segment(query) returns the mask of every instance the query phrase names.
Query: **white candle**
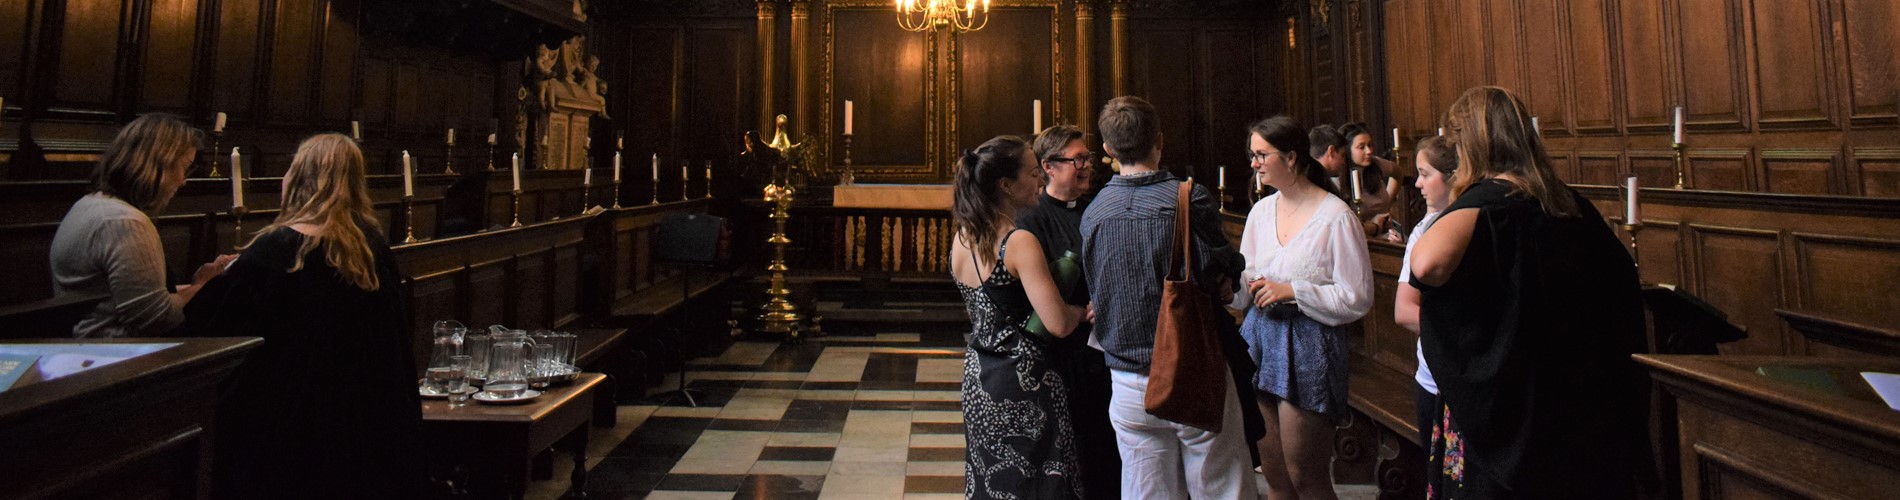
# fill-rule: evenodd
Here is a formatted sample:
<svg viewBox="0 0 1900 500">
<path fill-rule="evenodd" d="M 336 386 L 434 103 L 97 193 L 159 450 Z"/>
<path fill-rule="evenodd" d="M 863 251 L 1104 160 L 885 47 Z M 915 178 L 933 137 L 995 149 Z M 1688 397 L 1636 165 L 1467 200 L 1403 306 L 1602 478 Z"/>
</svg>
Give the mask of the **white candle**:
<svg viewBox="0 0 1900 500">
<path fill-rule="evenodd" d="M 585 143 L 585 147 L 590 150 L 591 150 L 592 144 L 591 146 L 592 141 L 591 137 L 587 137 Z"/>
<path fill-rule="evenodd" d="M 1218 166 L 1218 175 L 1219 177 L 1217 186 L 1219 190 L 1224 192 L 1225 186 L 1225 166 Z"/>
<path fill-rule="evenodd" d="M 682 182 L 689 180 L 689 162 L 686 160 L 682 160 L 681 173 L 682 171 Z"/>
<path fill-rule="evenodd" d="M 657 183 L 659 180 L 659 174 L 658 172 L 660 167 L 659 156 L 655 153 L 652 158 L 652 166 L 651 170 L 652 178 L 652 182 Z"/>
<path fill-rule="evenodd" d="M 852 101 L 846 99 L 844 106 L 844 135 L 853 135 L 853 116 L 854 106 Z"/>
<path fill-rule="evenodd" d="M 1437 130 L 1437 135 L 1439 136 L 1443 136 L 1445 135 L 1444 128 L 1442 127 L 1438 127 Z"/>
<path fill-rule="evenodd" d="M 613 158 L 613 181 L 617 183 L 621 182 L 621 174 L 622 168 L 621 153 L 617 151 Z"/>
<path fill-rule="evenodd" d="M 1541 133 L 1541 128 L 1538 116 L 1532 116 L 1532 122 L 1533 128 L 1535 133 Z"/>
<path fill-rule="evenodd" d="M 511 168 L 512 178 L 512 190 L 517 192 L 521 191 L 521 170 L 519 157 L 519 153 L 516 153 L 513 159 Z"/>
<path fill-rule="evenodd" d="M 1400 149 L 1400 130 L 1397 128 L 1393 128 L 1392 131 L 1393 140 L 1392 145 L 1392 149 L 1396 150 Z"/>
<path fill-rule="evenodd" d="M 402 151 L 403 185 L 403 193 L 405 197 L 413 197 L 413 165 L 410 153 L 406 150 Z"/>
<path fill-rule="evenodd" d="M 491 133 L 487 135 L 487 145 L 493 146 L 497 144 L 497 137 L 495 133 Z"/>
<path fill-rule="evenodd" d="M 1032 112 L 1033 122 L 1032 134 L 1039 133 L 1042 129 L 1042 103 L 1039 99 L 1032 101 Z"/>
<path fill-rule="evenodd" d="M 1633 224 L 1639 221 L 1640 214 L 1639 199 L 1639 185 L 1638 178 L 1634 176 L 1627 177 L 1626 196 L 1626 204 L 1625 223 Z"/>
<path fill-rule="evenodd" d="M 1362 186 L 1362 181 L 1363 169 L 1354 168 L 1351 173 L 1351 183 L 1353 191 L 1353 199 L 1358 200 L 1363 191 Z"/>
<path fill-rule="evenodd" d="M 1681 106 L 1674 107 L 1673 132 L 1673 138 L 1674 144 L 1680 144 L 1684 143 L 1684 112 Z"/>
<path fill-rule="evenodd" d="M 591 187 L 592 183 L 592 168 L 583 168 L 584 173 L 583 184 L 586 187 Z"/>
<path fill-rule="evenodd" d="M 617 136 L 616 143 L 616 150 L 624 150 L 624 134 L 622 134 Z"/>
<path fill-rule="evenodd" d="M 362 135 L 361 131 L 360 122 L 353 120 L 351 122 L 352 138 L 360 142 L 362 139 Z"/>
<path fill-rule="evenodd" d="M 234 207 L 244 207 L 243 178 L 241 167 L 241 155 L 238 147 L 233 147 L 230 159 L 230 174 L 233 203 Z"/>
<path fill-rule="evenodd" d="M 449 146 L 453 146 L 455 143 L 455 128 L 447 128 L 446 143 Z"/>
<path fill-rule="evenodd" d="M 227 115 L 223 112 L 217 112 L 214 121 L 214 133 L 221 133 L 224 129 L 227 122 Z"/>
</svg>

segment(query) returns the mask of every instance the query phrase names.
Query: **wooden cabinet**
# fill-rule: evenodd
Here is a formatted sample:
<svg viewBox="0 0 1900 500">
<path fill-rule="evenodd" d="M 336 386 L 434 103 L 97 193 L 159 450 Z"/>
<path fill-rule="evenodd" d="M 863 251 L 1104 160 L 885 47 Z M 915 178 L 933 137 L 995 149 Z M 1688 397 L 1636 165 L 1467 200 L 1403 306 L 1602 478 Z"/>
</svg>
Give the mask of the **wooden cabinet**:
<svg viewBox="0 0 1900 500">
<path fill-rule="evenodd" d="M 1636 356 L 1676 401 L 1679 409 L 1681 480 L 1683 498 L 1891 498 L 1900 488 L 1900 411 L 1891 410 L 1866 384 L 1859 373 L 1865 371 L 1900 373 L 1900 359 L 1888 358 L 1842 360 L 1777 357 L 1647 356 Z"/>
</svg>

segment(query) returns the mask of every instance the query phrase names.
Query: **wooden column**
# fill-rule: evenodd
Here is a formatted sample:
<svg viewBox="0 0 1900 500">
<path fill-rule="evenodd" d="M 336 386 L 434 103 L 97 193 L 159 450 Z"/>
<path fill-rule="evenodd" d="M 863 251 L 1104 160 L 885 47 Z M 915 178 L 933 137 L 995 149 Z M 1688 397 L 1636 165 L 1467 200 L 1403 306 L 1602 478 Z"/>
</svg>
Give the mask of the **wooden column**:
<svg viewBox="0 0 1900 500">
<path fill-rule="evenodd" d="M 1093 2 L 1089 0 L 1078 0 L 1075 5 L 1076 35 L 1076 123 L 1079 128 L 1086 131 L 1094 128 L 1093 117 L 1094 107 L 1091 50 L 1093 26 Z"/>
<path fill-rule="evenodd" d="M 805 137 L 811 133 L 811 117 L 817 116 L 810 107 L 809 41 L 810 7 L 810 0 L 792 0 L 790 35 L 792 76 L 793 80 L 793 105 L 791 118 L 794 133 L 799 137 Z"/>
<path fill-rule="evenodd" d="M 1126 0 L 1115 0 L 1112 5 L 1111 16 L 1111 77 L 1113 93 L 1118 96 L 1128 95 L 1127 39 L 1128 35 L 1127 28 L 1128 9 Z"/>
<path fill-rule="evenodd" d="M 761 137 L 769 137 L 775 126 L 774 120 L 777 110 L 776 66 L 777 16 L 778 3 L 774 0 L 757 0 L 757 17 L 758 63 L 760 106 L 757 130 Z"/>
</svg>

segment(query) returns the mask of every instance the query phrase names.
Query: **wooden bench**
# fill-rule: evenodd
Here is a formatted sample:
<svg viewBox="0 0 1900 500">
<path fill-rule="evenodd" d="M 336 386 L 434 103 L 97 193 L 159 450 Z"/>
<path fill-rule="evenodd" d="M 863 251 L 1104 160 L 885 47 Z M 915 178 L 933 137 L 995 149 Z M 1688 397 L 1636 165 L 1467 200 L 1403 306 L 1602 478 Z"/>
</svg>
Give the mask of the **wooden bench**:
<svg viewBox="0 0 1900 500">
<path fill-rule="evenodd" d="M 102 302 L 110 298 L 107 294 L 93 295 L 78 295 L 27 302 L 0 307 L 0 338 L 14 339 L 31 338 L 70 338 L 75 325 Z"/>
<path fill-rule="evenodd" d="M 1417 384 L 1412 378 L 1366 359 L 1360 358 L 1351 361 L 1349 404 L 1355 413 L 1353 422 L 1342 430 L 1340 460 L 1368 465 L 1379 488 L 1381 498 L 1423 498 L 1426 460 L 1426 443 L 1419 442 L 1420 430 L 1416 422 Z"/>
</svg>

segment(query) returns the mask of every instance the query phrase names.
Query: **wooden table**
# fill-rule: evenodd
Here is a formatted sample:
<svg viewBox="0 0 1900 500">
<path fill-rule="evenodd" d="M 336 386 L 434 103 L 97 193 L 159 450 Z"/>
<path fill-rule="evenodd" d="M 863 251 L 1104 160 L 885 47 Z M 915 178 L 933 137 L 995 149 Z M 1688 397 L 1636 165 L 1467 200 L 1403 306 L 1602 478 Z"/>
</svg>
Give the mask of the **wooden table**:
<svg viewBox="0 0 1900 500">
<path fill-rule="evenodd" d="M 570 495 L 585 491 L 588 424 L 592 419 L 595 400 L 594 391 L 606 376 L 596 373 L 582 373 L 570 384 L 550 388 L 532 402 L 518 405 L 489 405 L 471 400 L 467 406 L 451 409 L 444 400 L 424 400 L 423 407 L 425 441 L 437 463 L 467 465 L 469 488 L 477 497 L 523 498 L 528 484 L 532 458 L 539 452 L 564 442 L 573 453 L 575 466 L 571 475 Z"/>
</svg>

